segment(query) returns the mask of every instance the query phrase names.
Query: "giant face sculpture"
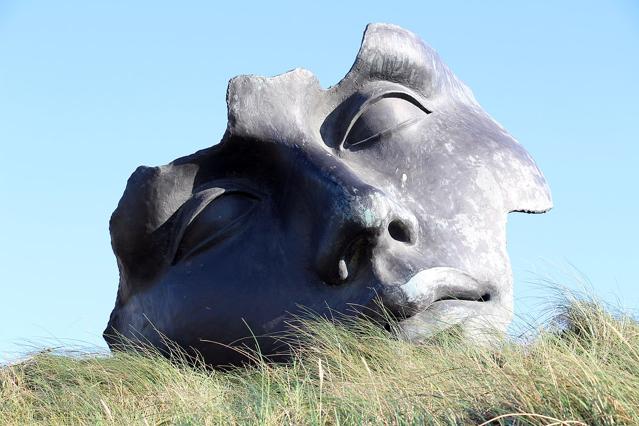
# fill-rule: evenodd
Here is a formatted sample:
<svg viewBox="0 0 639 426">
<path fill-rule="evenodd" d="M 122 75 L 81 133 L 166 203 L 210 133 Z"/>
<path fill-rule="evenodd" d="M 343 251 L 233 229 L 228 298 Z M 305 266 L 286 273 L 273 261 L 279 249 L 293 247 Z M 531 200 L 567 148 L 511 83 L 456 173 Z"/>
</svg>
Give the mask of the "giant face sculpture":
<svg viewBox="0 0 639 426">
<path fill-rule="evenodd" d="M 163 347 L 165 337 L 190 350 L 196 350 L 212 365 L 237 363 L 243 358 L 235 351 L 222 346 L 257 341 L 264 355 L 280 350 L 271 335 L 286 330 L 286 319 L 305 310 L 321 314 L 375 312 L 379 303 L 398 318 L 400 331 L 413 341 L 455 323 L 471 338 L 479 338 L 485 325 L 504 330 L 512 316 L 512 277 L 506 249 L 506 217 L 509 212 L 543 213 L 551 208 L 550 192 L 541 173 L 525 150 L 477 104 L 468 88 L 443 64 L 435 52 L 415 35 L 394 25 L 368 25 L 355 64 L 341 82 L 324 90 L 311 72 L 299 69 L 271 78 L 240 76 L 231 80 L 227 91 L 228 128 L 220 144 L 159 167 L 140 167 L 133 173 L 110 223 L 113 247 L 121 274 L 117 301 L 104 335 L 112 346 L 119 341 L 113 334 Z"/>
</svg>

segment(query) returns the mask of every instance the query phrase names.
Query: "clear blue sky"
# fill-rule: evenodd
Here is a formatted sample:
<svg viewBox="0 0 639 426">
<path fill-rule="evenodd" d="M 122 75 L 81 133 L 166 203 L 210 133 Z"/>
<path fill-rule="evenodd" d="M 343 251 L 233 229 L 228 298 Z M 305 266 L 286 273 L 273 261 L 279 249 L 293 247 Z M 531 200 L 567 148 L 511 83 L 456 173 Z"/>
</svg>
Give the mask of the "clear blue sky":
<svg viewBox="0 0 639 426">
<path fill-rule="evenodd" d="M 639 264 L 639 189 L 639 4 L 635 0 L 602 2 L 578 1 L 362 2 L 360 7 L 353 2 L 190 2 L 66 1 L 0 1 L 0 317 L 0 360 L 13 358 L 25 342 L 68 345 L 76 339 L 90 345 L 104 346 L 100 335 L 114 302 L 118 277 L 108 235 L 108 218 L 115 207 L 130 173 L 140 164 L 157 165 L 216 143 L 226 127 L 225 92 L 228 79 L 242 73 L 273 75 L 301 66 L 314 72 L 325 87 L 334 84 L 350 69 L 366 22 L 391 22 L 413 30 L 436 49 L 453 70 L 472 88 L 479 102 L 531 152 L 551 183 L 556 208 L 546 216 L 510 215 L 509 248 L 515 274 L 516 313 L 536 315 L 543 297 L 538 288 L 528 282 L 540 274 L 554 274 L 572 264 L 591 280 L 594 292 L 609 301 L 619 298 L 628 309 L 639 308 L 636 269 Z"/>
</svg>

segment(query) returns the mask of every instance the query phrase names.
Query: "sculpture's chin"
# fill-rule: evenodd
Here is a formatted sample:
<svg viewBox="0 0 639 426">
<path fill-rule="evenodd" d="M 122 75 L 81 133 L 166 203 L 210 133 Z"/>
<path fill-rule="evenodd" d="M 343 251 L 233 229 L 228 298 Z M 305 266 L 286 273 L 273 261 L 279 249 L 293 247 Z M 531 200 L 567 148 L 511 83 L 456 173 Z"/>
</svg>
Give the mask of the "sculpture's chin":
<svg viewBox="0 0 639 426">
<path fill-rule="evenodd" d="M 494 341 L 502 336 L 510 320 L 509 316 L 500 313 L 499 304 L 493 301 L 441 300 L 433 303 L 423 310 L 410 317 L 399 322 L 398 326 L 401 337 L 409 341 L 417 343 L 422 342 L 432 336 L 457 325 L 465 338 L 480 344 Z"/>
</svg>

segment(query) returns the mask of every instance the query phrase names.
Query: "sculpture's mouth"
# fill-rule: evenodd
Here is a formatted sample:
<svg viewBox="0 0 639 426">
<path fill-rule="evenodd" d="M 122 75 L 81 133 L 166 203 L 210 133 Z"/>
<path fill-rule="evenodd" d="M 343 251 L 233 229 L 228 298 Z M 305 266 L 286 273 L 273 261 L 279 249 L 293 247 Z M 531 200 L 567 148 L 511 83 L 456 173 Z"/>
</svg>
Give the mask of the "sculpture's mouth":
<svg viewBox="0 0 639 426">
<path fill-rule="evenodd" d="M 404 284 L 399 287 L 404 298 L 411 311 L 418 312 L 422 311 L 437 303 L 452 302 L 489 302 L 494 294 L 494 287 L 491 283 L 479 281 L 470 275 L 458 269 L 449 267 L 434 267 L 419 272 L 413 276 Z"/>
<path fill-rule="evenodd" d="M 496 288 L 492 283 L 478 280 L 466 273 L 458 269 L 449 267 L 435 267 L 418 272 L 399 288 L 403 303 L 402 314 L 397 317 L 400 330 L 404 336 L 413 341 L 419 340 L 438 331 L 459 323 L 470 317 L 485 316 L 493 307 L 496 296 Z"/>
<path fill-rule="evenodd" d="M 467 297 L 466 295 L 454 296 L 445 296 L 438 299 L 433 302 L 433 304 L 444 301 L 456 301 L 479 302 L 485 302 L 490 301 L 490 293 L 486 293 L 481 296 L 477 298 Z"/>
</svg>

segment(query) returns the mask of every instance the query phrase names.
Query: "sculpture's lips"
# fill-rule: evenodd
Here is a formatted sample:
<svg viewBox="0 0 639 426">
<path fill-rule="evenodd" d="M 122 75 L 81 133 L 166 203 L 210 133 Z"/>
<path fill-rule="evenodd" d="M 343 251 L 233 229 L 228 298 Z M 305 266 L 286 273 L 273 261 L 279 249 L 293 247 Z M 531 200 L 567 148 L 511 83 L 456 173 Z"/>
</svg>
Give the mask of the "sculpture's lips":
<svg viewBox="0 0 639 426">
<path fill-rule="evenodd" d="M 497 297 L 496 287 L 489 282 L 483 282 L 458 269 L 449 267 L 435 267 L 418 272 L 400 287 L 411 314 L 398 322 L 399 328 L 402 336 L 410 341 L 418 342 L 439 331 L 466 320 L 472 317 L 481 317 L 489 314 L 494 308 L 494 303 L 486 303 Z"/>
<path fill-rule="evenodd" d="M 400 286 L 402 293 L 411 309 L 418 312 L 428 308 L 433 304 L 438 302 L 449 301 L 486 302 L 490 300 L 494 287 L 487 282 L 481 282 L 470 275 L 458 269 L 449 267 L 435 267 L 418 272 L 404 284 Z"/>
</svg>

